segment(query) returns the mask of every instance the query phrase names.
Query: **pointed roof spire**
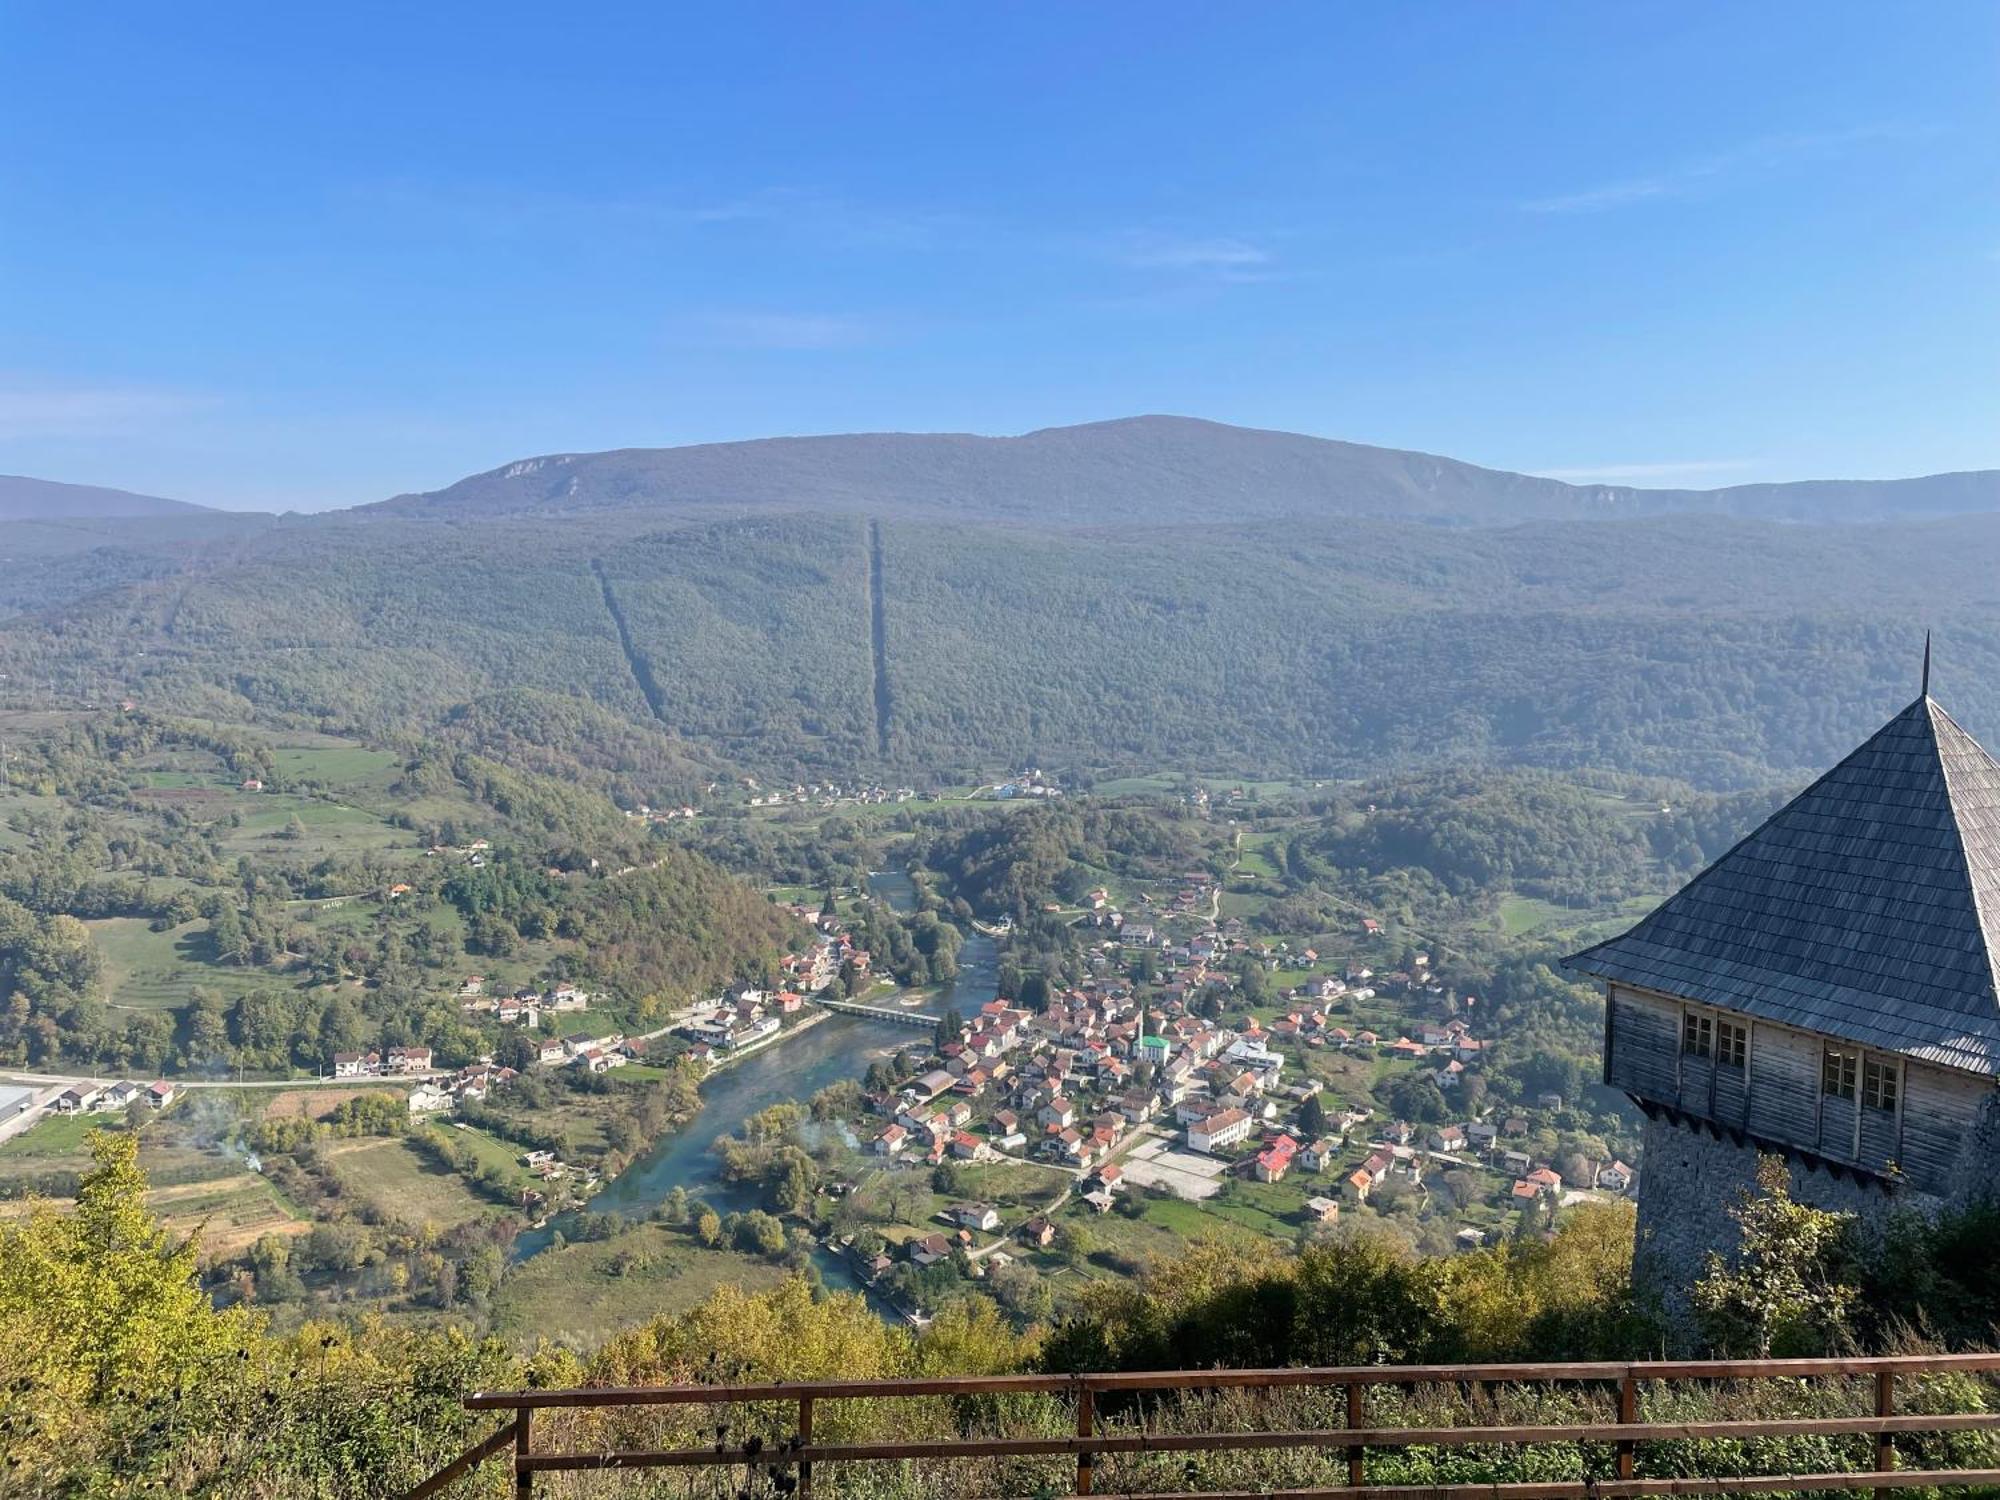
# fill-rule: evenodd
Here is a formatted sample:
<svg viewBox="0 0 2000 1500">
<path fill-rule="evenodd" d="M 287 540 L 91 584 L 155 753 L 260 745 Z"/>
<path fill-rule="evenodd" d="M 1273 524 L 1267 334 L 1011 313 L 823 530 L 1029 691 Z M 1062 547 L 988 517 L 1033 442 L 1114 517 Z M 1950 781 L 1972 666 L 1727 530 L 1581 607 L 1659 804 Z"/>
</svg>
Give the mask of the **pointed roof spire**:
<svg viewBox="0 0 2000 1500">
<path fill-rule="evenodd" d="M 1924 698 L 1929 698 L 1929 687 L 1931 663 L 1931 632 L 1927 629 L 1925 637 L 1920 696 Z"/>
<path fill-rule="evenodd" d="M 1927 696 L 1915 702 L 1634 928 L 1565 961 L 1581 972 L 1918 1058 L 2000 1078 L 2000 765 Z"/>
</svg>

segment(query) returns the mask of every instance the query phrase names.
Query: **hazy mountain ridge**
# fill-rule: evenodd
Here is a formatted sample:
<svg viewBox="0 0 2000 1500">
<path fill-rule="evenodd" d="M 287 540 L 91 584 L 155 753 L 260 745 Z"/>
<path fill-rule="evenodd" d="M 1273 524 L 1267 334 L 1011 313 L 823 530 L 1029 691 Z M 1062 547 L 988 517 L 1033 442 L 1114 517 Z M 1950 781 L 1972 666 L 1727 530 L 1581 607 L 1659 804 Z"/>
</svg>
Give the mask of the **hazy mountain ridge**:
<svg viewBox="0 0 2000 1500">
<path fill-rule="evenodd" d="M 0 475 L 0 520 L 51 520 L 132 518 L 203 514 L 212 508 L 188 502 L 103 487 L 75 484 L 23 476 Z"/>
<path fill-rule="evenodd" d="M 2000 526 L 1991 474 L 1696 492 L 1590 489 L 1403 453 L 1162 417 L 995 438 L 813 438 L 527 461 L 425 496 L 329 515 L 22 523 L 0 530 L 0 682 L 0 707 L 133 700 L 228 719 L 257 715 L 391 736 L 434 732 L 467 704 L 510 689 L 588 700 L 588 707 L 530 718 L 609 745 L 597 773 L 628 753 L 600 713 L 670 747 L 672 760 L 777 772 L 972 780 L 1019 763 L 1362 775 L 1411 766 L 1478 763 L 1605 767 L 1731 787 L 1822 765 L 1913 693 L 1923 629 L 1937 627 L 1948 700 L 1977 733 L 2000 724 Z M 1817 498 L 1849 525 L 1780 520 Z M 493 733 L 531 767 L 553 748 L 506 733 Z"/>
<path fill-rule="evenodd" d="M 400 496 L 360 511 L 444 518 L 636 508 L 703 510 L 808 509 L 911 515 L 948 515 L 1006 523 L 1060 526 L 1237 523 L 1305 516 L 1361 516 L 1445 524 L 1505 524 L 1528 520 L 1606 519 L 1693 511 L 1778 520 L 1848 522 L 2000 511 L 2000 470 L 1889 480 L 1826 480 L 1740 486 L 1708 491 L 1585 485 L 1490 469 L 1434 455 L 1177 417 L 1149 416 L 1034 431 L 1017 437 L 888 433 L 776 438 L 667 448 L 550 455 L 517 461 L 429 493 Z"/>
</svg>

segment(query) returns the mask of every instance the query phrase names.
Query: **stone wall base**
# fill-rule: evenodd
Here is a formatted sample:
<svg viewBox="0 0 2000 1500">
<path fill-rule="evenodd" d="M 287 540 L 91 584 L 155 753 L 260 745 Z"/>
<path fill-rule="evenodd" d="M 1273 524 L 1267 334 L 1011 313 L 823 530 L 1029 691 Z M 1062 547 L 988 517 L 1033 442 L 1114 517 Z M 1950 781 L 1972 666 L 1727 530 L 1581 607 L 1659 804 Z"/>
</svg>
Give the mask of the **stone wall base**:
<svg viewBox="0 0 2000 1500">
<path fill-rule="evenodd" d="M 1655 1297 L 1677 1342 L 1684 1342 L 1692 1327 L 1691 1289 L 1706 1270 L 1711 1252 L 1732 1258 L 1741 1234 L 1731 1213 L 1755 1187 L 1759 1150 L 1697 1127 L 1649 1117 L 1645 1125 L 1633 1277 L 1640 1294 Z M 1886 1191 L 1879 1182 L 1844 1171 L 1837 1174 L 1789 1155 L 1790 1190 L 1795 1200 L 1821 1209 L 1855 1214 L 1863 1231 L 1880 1228 L 1892 1213 L 1903 1210 L 1935 1211 L 1941 1200 L 1906 1190 Z"/>
</svg>

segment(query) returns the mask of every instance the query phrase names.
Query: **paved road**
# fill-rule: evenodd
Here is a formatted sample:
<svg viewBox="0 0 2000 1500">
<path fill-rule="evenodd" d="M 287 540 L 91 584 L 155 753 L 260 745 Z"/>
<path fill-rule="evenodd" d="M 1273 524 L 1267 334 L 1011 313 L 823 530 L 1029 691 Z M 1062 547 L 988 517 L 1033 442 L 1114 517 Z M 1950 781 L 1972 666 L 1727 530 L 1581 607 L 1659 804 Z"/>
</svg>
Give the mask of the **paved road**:
<svg viewBox="0 0 2000 1500">
<path fill-rule="evenodd" d="M 246 1089 L 280 1089 L 413 1083 L 452 1076 L 444 1071 L 372 1076 L 357 1078 L 304 1078 L 285 1080 L 206 1080 L 182 1078 L 171 1079 L 177 1088 Z M 107 1076 L 61 1075 L 0 1070 L 0 1082 L 14 1082 L 37 1085 L 47 1084 L 65 1087 L 80 1084 L 103 1085 L 113 1080 Z"/>
</svg>

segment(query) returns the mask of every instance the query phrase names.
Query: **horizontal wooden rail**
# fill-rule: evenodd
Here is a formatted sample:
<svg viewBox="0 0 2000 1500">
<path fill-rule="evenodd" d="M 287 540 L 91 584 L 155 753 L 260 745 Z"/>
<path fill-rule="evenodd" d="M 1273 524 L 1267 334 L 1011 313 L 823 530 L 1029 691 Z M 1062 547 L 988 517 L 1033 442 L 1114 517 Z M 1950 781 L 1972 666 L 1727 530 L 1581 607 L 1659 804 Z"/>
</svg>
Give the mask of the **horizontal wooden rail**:
<svg viewBox="0 0 2000 1500">
<path fill-rule="evenodd" d="M 1739 1440 L 1782 1437 L 2000 1429 L 2000 1412 L 1929 1416 L 1804 1418 L 1710 1422 L 1347 1429 L 1343 1428 L 1232 1433 L 1119 1435 L 1013 1439 L 977 1439 L 816 1445 L 779 1450 L 738 1446 L 532 1456 L 523 1467 L 539 1472 L 618 1468 L 701 1467 L 780 1461 L 840 1462 L 1230 1451 L 1360 1446 L 1384 1449 L 1437 1446 L 1491 1446 L 1577 1442 Z"/>
<path fill-rule="evenodd" d="M 1198 1492 L 1198 1500 L 1625 1500 L 1629 1497 L 1684 1496 L 1725 1496 L 1804 1491 L 1890 1490 L 1990 1486 L 2000 1482 L 2000 1469 L 1906 1471 L 1884 1474 L 1825 1473 L 1742 1477 L 1605 1479 L 1590 1481 L 1553 1481 L 1342 1486 L 1307 1489 Z M 1099 1493 L 1093 1500 L 1197 1500 L 1193 1491 Z"/>
<path fill-rule="evenodd" d="M 1191 1389 L 1444 1385 L 1474 1383 L 1531 1384 L 1589 1382 L 1805 1378 L 1907 1373 L 1915 1374 L 2000 1372 L 2000 1352 L 1985 1353 L 1814 1359 L 1545 1363 L 1529 1364 L 1302 1367 L 1043 1375 L 968 1376 L 922 1379 L 774 1382 L 752 1384 L 582 1388 L 472 1393 L 464 1401 L 472 1410 L 742 1403 L 815 1399 L 882 1399 L 1010 1393 L 1070 1394 L 1085 1388 L 1097 1393 Z"/>
<path fill-rule="evenodd" d="M 510 1411 L 515 1419 L 406 1499 L 422 1500 L 513 1442 L 516 1495 L 529 1497 L 537 1474 L 650 1469 L 735 1468 L 798 1471 L 797 1494 L 807 1498 L 828 1464 L 1050 1458 L 1074 1461 L 1078 1497 L 1099 1489 L 1100 1459 L 1120 1455 L 1343 1450 L 1349 1482 L 1343 1486 L 1266 1493 L 1322 1500 L 1529 1500 L 1769 1493 L 1782 1490 L 1879 1491 L 2000 1484 L 2000 1469 L 1896 1470 L 1898 1435 L 2000 1432 L 2000 1412 L 1896 1413 L 1897 1378 L 1951 1374 L 2000 1374 L 2000 1352 L 1956 1355 L 1789 1360 L 1593 1362 L 1491 1365 L 1376 1366 L 952 1377 L 869 1381 L 845 1380 L 474 1393 L 464 1400 L 468 1409 Z M 742 1440 L 695 1448 L 533 1452 L 527 1423 L 535 1410 L 794 1404 L 798 1417 L 791 1437 Z M 897 1441 L 815 1442 L 814 1408 L 826 1402 L 976 1397 L 1038 1393 L 1073 1403 L 1076 1435 L 944 1437 Z M 1100 1429 L 1101 1394 L 1233 1390 L 1321 1389 L 1345 1393 L 1344 1423 L 1309 1429 L 1190 1433 Z M 1387 1427 L 1363 1425 L 1364 1395 L 1369 1388 L 1545 1386 L 1600 1383 L 1613 1389 L 1618 1419 L 1564 1423 Z M 1870 1378 L 1872 1414 L 1693 1421 L 1638 1421 L 1637 1390 L 1646 1383 Z M 1615 1472 L 1594 1480 L 1396 1485 L 1366 1483 L 1366 1454 L 1419 1448 L 1530 1447 L 1558 1444 L 1608 1446 Z M 1839 1473 L 1698 1477 L 1643 1475 L 1636 1464 L 1642 1445 L 1841 1436 L 1873 1438 L 1871 1465 Z"/>
</svg>

